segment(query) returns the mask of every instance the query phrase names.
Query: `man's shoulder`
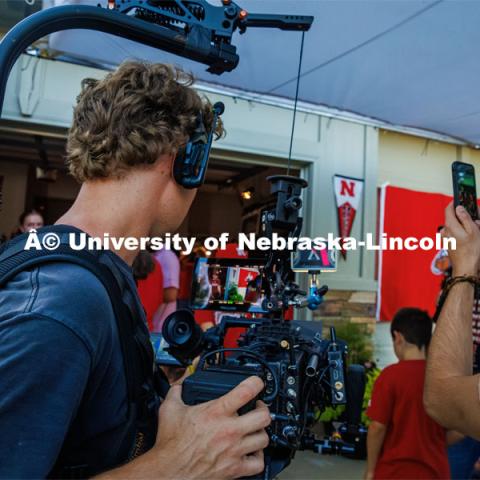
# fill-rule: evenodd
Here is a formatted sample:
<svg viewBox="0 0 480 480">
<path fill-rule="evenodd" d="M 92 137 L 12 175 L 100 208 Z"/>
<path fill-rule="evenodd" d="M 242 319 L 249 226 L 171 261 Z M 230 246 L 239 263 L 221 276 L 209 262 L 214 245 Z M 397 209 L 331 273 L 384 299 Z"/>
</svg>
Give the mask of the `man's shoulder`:
<svg viewBox="0 0 480 480">
<path fill-rule="evenodd" d="M 89 348 L 95 351 L 115 330 L 115 319 L 110 298 L 102 283 L 92 272 L 78 265 L 65 262 L 53 262 L 20 273 L 10 281 L 4 289 L 0 290 L 0 306 L 2 313 L 0 318 L 20 316 L 33 319 L 37 315 L 49 318 L 62 324 L 81 338 Z"/>
</svg>

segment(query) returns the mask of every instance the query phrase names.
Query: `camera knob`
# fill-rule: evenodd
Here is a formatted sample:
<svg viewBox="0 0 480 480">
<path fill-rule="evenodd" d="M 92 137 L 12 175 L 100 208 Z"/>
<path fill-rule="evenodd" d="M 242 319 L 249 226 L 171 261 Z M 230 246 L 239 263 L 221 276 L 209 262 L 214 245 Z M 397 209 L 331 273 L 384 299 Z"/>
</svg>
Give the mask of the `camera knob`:
<svg viewBox="0 0 480 480">
<path fill-rule="evenodd" d="M 300 197 L 296 196 L 290 198 L 285 202 L 284 207 L 286 210 L 291 212 L 299 210 L 302 206 L 302 201 Z"/>
<path fill-rule="evenodd" d="M 224 13 L 227 18 L 232 19 L 237 16 L 237 10 L 234 6 L 230 5 L 225 8 Z"/>
<path fill-rule="evenodd" d="M 290 388 L 287 391 L 288 398 L 289 397 L 293 399 L 296 399 L 297 395 L 297 393 L 294 389 Z"/>
<path fill-rule="evenodd" d="M 291 441 L 295 440 L 296 438 L 296 431 L 295 427 L 291 426 L 287 426 L 283 429 L 282 433 L 284 437 Z"/>
</svg>

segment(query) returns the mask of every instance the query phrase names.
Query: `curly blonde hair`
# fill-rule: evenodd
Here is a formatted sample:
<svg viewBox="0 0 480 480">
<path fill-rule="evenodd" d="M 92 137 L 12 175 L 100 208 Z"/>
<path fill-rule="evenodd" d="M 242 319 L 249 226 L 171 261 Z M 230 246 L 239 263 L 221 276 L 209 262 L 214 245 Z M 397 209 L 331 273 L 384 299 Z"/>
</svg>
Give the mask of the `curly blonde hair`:
<svg viewBox="0 0 480 480">
<path fill-rule="evenodd" d="M 131 167 L 154 164 L 161 154 L 170 154 L 185 145 L 194 130 L 198 113 L 202 113 L 206 128 L 210 130 L 213 120 L 212 107 L 208 99 L 202 98 L 191 86 L 194 80 L 192 76 L 177 68 L 163 64 L 153 64 L 137 62 L 127 62 L 101 80 L 85 79 L 82 83 L 82 90 L 78 98 L 67 142 L 67 164 L 72 175 L 79 182 L 101 178 L 121 178 Z M 219 120 L 215 133 L 218 139 L 223 133 L 223 125 Z"/>
</svg>

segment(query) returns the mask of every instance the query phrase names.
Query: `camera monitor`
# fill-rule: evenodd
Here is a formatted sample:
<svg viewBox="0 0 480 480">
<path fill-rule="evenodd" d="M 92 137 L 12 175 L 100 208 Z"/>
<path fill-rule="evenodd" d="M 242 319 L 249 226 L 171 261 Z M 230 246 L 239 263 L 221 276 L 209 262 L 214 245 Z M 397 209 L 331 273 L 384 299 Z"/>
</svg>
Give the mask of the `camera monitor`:
<svg viewBox="0 0 480 480">
<path fill-rule="evenodd" d="M 330 272 L 335 272 L 337 267 L 336 254 L 336 250 L 320 249 L 313 248 L 308 250 L 297 250 L 296 252 L 292 252 L 291 257 L 292 270 L 295 272 L 307 272 L 311 273 Z"/>
<path fill-rule="evenodd" d="M 264 261 L 251 259 L 220 259 L 198 258 L 193 271 L 191 306 L 194 309 L 217 310 L 224 311 L 258 313 L 267 313 L 262 307 L 262 302 L 266 298 L 262 289 L 261 270 Z"/>
</svg>

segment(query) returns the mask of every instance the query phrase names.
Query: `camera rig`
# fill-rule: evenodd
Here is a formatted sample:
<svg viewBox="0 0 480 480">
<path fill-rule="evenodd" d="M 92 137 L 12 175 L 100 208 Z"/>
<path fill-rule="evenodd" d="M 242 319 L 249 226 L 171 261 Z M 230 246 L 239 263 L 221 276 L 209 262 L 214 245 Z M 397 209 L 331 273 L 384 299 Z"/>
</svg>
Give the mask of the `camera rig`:
<svg viewBox="0 0 480 480">
<path fill-rule="evenodd" d="M 266 297 L 264 308 L 268 313 L 264 318 L 253 318 L 226 316 L 219 325 L 203 333 L 195 323 L 189 310 L 176 312 L 164 325 L 164 334 L 170 345 L 169 352 L 185 365 L 201 353 L 200 362 L 196 372 L 185 380 L 183 394 L 185 403 L 194 404 L 216 398 L 230 390 L 248 376 L 257 374 L 265 381 L 265 389 L 261 397 L 271 410 L 273 421 L 269 428 L 270 444 L 265 453 L 265 470 L 261 478 L 271 479 L 287 466 L 298 449 L 310 449 L 325 453 L 357 454 L 365 433 L 360 424 L 360 408 L 363 396 L 364 380 L 362 367 L 352 366 L 346 372 L 345 361 L 347 350 L 345 343 L 337 340 L 332 328 L 329 340 L 322 337 L 320 322 L 285 321 L 284 313 L 290 306 L 317 308 L 326 292 L 326 287 L 318 287 L 314 274 L 307 295 L 294 281 L 288 252 L 270 252 L 262 272 L 262 284 Z M 11 29 L 0 42 L 0 113 L 2 108 L 8 78 L 15 61 L 33 42 L 51 33 L 71 29 L 85 29 L 96 30 L 122 37 L 205 64 L 211 73 L 218 74 L 235 69 L 240 60 L 232 40 L 234 31 L 244 33 L 248 27 L 275 28 L 305 32 L 309 29 L 314 18 L 310 16 L 255 14 L 247 12 L 231 0 L 222 0 L 222 6 L 213 6 L 205 0 L 108 0 L 107 8 L 82 5 L 67 5 L 45 9 L 26 18 Z M 262 234 L 267 236 L 275 232 L 294 237 L 301 231 L 301 190 L 307 186 L 304 180 L 286 176 L 270 177 L 276 207 L 262 212 Z M 347 405 L 347 422 L 341 429 L 342 439 L 317 440 L 310 430 L 316 410 L 332 405 Z M 223 347 L 226 330 L 236 326 L 247 327 L 236 349 L 227 349 Z M 250 403 L 240 413 L 254 407 Z"/>
<path fill-rule="evenodd" d="M 66 5 L 49 8 L 36 13 L 26 18 L 13 27 L 4 37 L 0 44 L 0 113 L 1 113 L 8 76 L 15 62 L 22 52 L 34 42 L 47 34 L 70 29 L 85 29 L 96 30 L 122 37 L 208 65 L 208 71 L 214 74 L 220 74 L 235 69 L 240 61 L 236 46 L 232 44 L 232 37 L 235 30 L 244 33 L 248 27 L 277 28 L 284 30 L 308 31 L 313 21 L 312 16 L 249 13 L 231 0 L 223 0 L 221 6 L 215 6 L 204 0 L 107 0 L 107 8 L 84 5 Z"/>
<path fill-rule="evenodd" d="M 346 368 L 347 345 L 336 337 L 335 328 L 330 328 L 329 338 L 323 338 L 321 322 L 285 320 L 285 312 L 290 306 L 317 308 L 328 288 L 312 282 L 309 293 L 303 292 L 294 281 L 289 252 L 271 250 L 260 273 L 264 299 L 262 305 L 266 315 L 260 318 L 225 315 L 219 324 L 203 333 L 189 310 L 180 310 L 171 314 L 164 323 L 162 333 L 168 345 L 167 351 L 181 363 L 186 366 L 199 356 L 199 362 L 195 372 L 184 380 L 182 398 L 186 404 L 194 405 L 220 397 L 251 375 L 257 375 L 263 379 L 265 386 L 259 397 L 270 409 L 273 421 L 268 429 L 270 442 L 265 452 L 265 469 L 260 478 L 271 479 L 288 466 L 296 451 L 307 449 L 322 453 L 339 453 L 355 457 L 363 457 L 366 433 L 359 422 L 365 382 L 363 367 L 356 365 Z M 261 217 L 261 235 L 270 236 L 274 233 L 288 237 L 298 237 L 302 226 L 302 218 L 298 215 L 302 205 L 301 192 L 307 185 L 306 180 L 284 175 L 268 177 L 276 201 L 274 207 L 265 209 Z M 346 405 L 347 422 L 340 428 L 340 435 L 333 439 L 319 440 L 311 431 L 316 415 L 329 405 Z M 239 339 L 237 348 L 224 348 L 226 332 L 233 327 L 246 327 Z M 242 414 L 255 407 L 255 400 L 238 411 Z"/>
</svg>

